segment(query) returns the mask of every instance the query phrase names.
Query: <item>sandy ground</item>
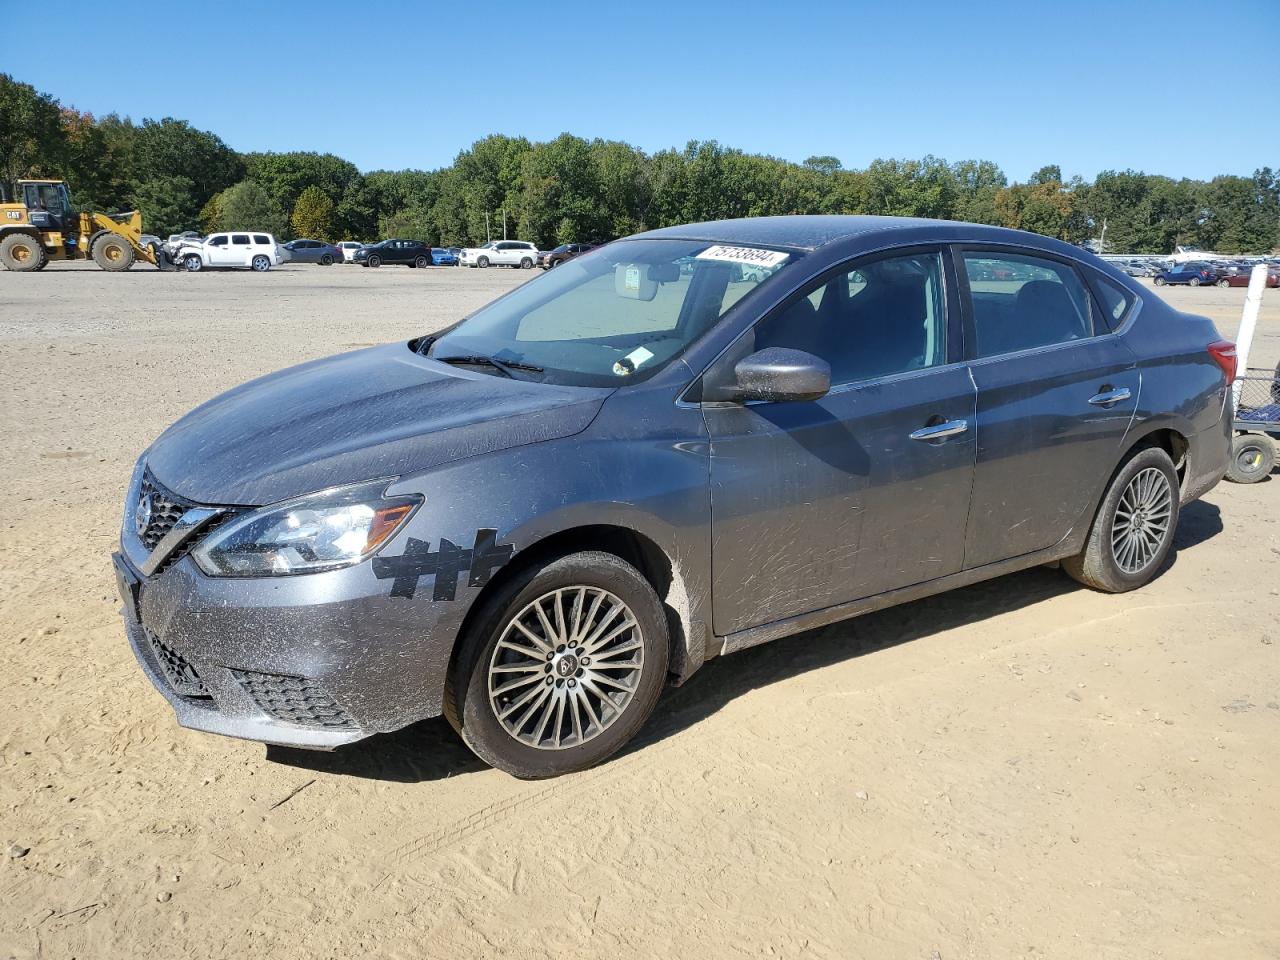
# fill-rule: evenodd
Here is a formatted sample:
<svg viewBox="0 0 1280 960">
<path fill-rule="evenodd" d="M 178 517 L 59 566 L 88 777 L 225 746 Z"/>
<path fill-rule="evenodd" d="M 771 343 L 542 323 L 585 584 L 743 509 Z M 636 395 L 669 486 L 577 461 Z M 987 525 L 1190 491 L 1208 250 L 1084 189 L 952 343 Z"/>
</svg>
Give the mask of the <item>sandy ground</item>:
<svg viewBox="0 0 1280 960">
<path fill-rule="evenodd" d="M 1087 592 L 1050 569 L 1027 572 L 718 660 L 664 699 L 639 743 L 603 768 L 551 782 L 526 784 L 479 765 L 437 720 L 330 755 L 285 751 L 183 731 L 136 666 L 124 640 L 109 562 L 133 458 L 167 423 L 198 402 L 247 378 L 305 359 L 432 330 L 526 278 L 521 272 L 296 267 L 266 274 L 118 275 L 58 264 L 38 275 L 0 274 L 0 483 L 7 495 L 0 532 L 0 643 L 8 681 L 0 698 L 0 880 L 0 958 L 700 956 L 1194 958 L 1280 957 L 1280 483 L 1220 487 L 1184 513 L 1173 565 L 1147 589 L 1118 598 Z M 1232 334 L 1244 290 L 1179 290 L 1164 295 L 1212 315 Z M 1271 292 L 1255 357 L 1273 364 L 1280 355 L 1280 297 Z"/>
</svg>

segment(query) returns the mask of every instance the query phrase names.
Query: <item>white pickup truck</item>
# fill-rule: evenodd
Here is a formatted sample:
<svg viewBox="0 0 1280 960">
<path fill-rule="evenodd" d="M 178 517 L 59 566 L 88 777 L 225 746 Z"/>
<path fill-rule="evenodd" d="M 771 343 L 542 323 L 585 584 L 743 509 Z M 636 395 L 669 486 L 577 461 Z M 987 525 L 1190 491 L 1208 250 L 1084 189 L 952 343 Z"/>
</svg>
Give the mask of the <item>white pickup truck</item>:
<svg viewBox="0 0 1280 960">
<path fill-rule="evenodd" d="M 537 261 L 539 252 L 533 243 L 503 240 L 490 242 L 479 248 L 464 248 L 461 252 L 460 261 L 464 266 L 484 268 L 493 265 L 503 265 L 531 270 Z"/>
<path fill-rule="evenodd" d="M 217 233 L 211 234 L 203 240 L 181 242 L 171 255 L 173 261 L 191 273 L 206 268 L 246 268 L 262 272 L 282 263 L 284 258 L 279 245 L 271 234 L 245 231 Z"/>
</svg>

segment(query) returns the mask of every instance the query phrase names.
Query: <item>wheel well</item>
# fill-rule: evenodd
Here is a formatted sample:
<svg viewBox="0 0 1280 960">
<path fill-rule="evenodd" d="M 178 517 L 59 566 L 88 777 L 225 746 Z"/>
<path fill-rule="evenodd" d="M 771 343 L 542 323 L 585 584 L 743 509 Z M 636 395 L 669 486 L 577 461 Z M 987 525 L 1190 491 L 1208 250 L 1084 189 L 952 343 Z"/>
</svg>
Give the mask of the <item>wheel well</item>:
<svg viewBox="0 0 1280 960">
<path fill-rule="evenodd" d="M 1137 450 L 1149 447 L 1156 447 L 1165 451 L 1173 462 L 1180 486 L 1185 482 L 1187 469 L 1186 457 L 1189 446 L 1187 439 L 1174 429 L 1165 428 L 1156 430 L 1143 436 L 1126 452 L 1122 462 Z"/>
<path fill-rule="evenodd" d="M 672 563 L 663 550 L 651 539 L 631 529 L 607 525 L 591 525 L 561 531 L 548 536 L 519 552 L 485 585 L 472 603 L 459 630 L 451 658 L 450 671 L 462 645 L 460 641 L 468 632 L 486 604 L 514 578 L 532 567 L 542 566 L 558 558 L 582 551 L 599 551 L 612 554 L 634 566 L 654 589 L 668 614 L 671 671 L 683 675 L 688 641 L 682 616 L 688 612 L 674 609 L 669 601 L 673 598 L 673 582 L 676 578 Z"/>
<path fill-rule="evenodd" d="M 38 242 L 41 242 L 41 234 L 36 228 L 25 225 L 23 226 L 8 226 L 0 227 L 0 241 L 10 236 L 18 234 L 30 236 Z"/>
</svg>

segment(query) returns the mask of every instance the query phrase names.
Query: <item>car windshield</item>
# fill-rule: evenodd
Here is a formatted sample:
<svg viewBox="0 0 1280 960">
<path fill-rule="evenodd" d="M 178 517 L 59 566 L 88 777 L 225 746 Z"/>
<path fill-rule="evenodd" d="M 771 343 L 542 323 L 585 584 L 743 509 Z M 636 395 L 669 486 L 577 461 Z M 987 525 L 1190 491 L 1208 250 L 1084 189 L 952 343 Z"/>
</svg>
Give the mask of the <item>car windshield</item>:
<svg viewBox="0 0 1280 960">
<path fill-rule="evenodd" d="M 436 359 L 491 358 L 506 364 L 541 369 L 521 372 L 522 377 L 565 385 L 614 386 L 645 379 L 669 363 L 759 283 L 798 260 L 797 253 L 685 240 L 631 240 L 616 242 L 573 259 L 489 305 L 431 342 L 429 355 Z M 487 372 L 497 368 L 476 366 Z"/>
</svg>

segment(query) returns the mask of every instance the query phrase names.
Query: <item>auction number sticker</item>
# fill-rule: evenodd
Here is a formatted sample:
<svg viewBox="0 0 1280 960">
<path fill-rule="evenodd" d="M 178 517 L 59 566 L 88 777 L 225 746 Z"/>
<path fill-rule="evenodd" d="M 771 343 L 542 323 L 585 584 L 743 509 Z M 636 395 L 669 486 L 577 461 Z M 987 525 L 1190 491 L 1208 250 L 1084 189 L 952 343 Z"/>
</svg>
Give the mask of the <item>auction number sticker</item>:
<svg viewBox="0 0 1280 960">
<path fill-rule="evenodd" d="M 766 268 L 776 267 L 789 259 L 790 254 L 764 249 L 733 246 L 715 245 L 697 254 L 695 259 L 721 261 L 750 265 Z"/>
</svg>

